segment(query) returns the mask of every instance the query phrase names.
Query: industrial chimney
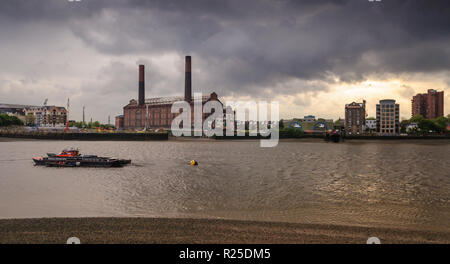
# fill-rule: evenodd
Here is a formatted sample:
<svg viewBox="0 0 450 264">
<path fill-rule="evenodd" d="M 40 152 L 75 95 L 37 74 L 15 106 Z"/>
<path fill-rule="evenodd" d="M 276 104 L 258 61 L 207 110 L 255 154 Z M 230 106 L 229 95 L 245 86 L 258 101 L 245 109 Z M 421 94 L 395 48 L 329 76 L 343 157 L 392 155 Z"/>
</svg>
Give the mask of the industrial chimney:
<svg viewBox="0 0 450 264">
<path fill-rule="evenodd" d="M 139 65 L 139 93 L 138 104 L 140 105 L 144 105 L 145 103 L 145 72 L 144 65 Z"/>
<path fill-rule="evenodd" d="M 192 98 L 191 77 L 191 56 L 186 56 L 185 61 L 185 101 L 187 102 L 191 102 Z"/>
</svg>

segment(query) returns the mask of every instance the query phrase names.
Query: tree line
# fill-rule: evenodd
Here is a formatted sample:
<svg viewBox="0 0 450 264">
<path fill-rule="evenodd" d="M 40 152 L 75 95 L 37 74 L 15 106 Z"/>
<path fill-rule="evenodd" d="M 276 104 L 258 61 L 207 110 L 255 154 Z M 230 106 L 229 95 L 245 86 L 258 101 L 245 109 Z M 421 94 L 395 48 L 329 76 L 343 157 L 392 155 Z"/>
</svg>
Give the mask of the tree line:
<svg viewBox="0 0 450 264">
<path fill-rule="evenodd" d="M 408 120 L 402 120 L 400 124 L 402 134 L 403 133 L 415 133 L 419 134 L 438 133 L 448 133 L 447 127 L 450 123 L 450 113 L 449 115 L 440 117 L 433 119 L 427 119 L 420 115 L 416 115 L 412 117 Z M 413 124 L 417 125 L 408 132 L 408 126 Z"/>
<path fill-rule="evenodd" d="M 112 125 L 106 124 L 102 124 L 98 121 L 90 122 L 86 123 L 74 121 L 70 120 L 69 123 L 69 127 L 85 128 L 89 129 L 96 128 L 101 128 L 105 129 L 114 128 L 114 126 Z"/>
<path fill-rule="evenodd" d="M 9 126 L 22 126 L 23 124 L 23 123 L 18 117 L 14 116 L 10 116 L 7 114 L 0 114 L 0 127 Z"/>
</svg>

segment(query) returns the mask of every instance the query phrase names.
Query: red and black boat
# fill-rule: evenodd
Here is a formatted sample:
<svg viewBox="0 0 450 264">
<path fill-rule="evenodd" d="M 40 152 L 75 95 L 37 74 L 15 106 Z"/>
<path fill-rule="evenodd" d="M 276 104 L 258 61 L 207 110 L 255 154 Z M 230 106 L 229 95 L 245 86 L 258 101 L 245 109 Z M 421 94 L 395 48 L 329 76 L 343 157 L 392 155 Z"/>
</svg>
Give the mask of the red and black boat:
<svg viewBox="0 0 450 264">
<path fill-rule="evenodd" d="M 127 164 L 131 163 L 131 160 L 119 159 L 112 158 L 106 157 L 101 157 L 94 155 L 81 155 L 78 149 L 71 148 L 63 150 L 60 154 L 56 154 L 48 153 L 46 157 L 34 157 L 33 160 L 36 165 L 48 166 L 53 167 L 120 167 Z"/>
</svg>

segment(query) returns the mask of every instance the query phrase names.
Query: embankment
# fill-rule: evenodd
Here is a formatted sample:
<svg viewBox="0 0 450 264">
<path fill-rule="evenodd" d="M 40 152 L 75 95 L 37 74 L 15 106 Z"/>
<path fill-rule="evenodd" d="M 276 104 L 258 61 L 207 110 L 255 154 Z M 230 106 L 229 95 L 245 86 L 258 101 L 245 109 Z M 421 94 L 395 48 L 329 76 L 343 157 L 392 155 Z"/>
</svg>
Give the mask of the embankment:
<svg viewBox="0 0 450 264">
<path fill-rule="evenodd" d="M 70 132 L 66 133 L 58 132 L 7 132 L 3 131 L 0 135 L 0 137 L 13 138 L 37 139 L 54 140 L 93 140 L 98 141 L 102 140 L 115 141 L 126 141 L 135 140 L 139 141 L 154 140 L 168 140 L 168 133 L 162 132 L 136 133 L 76 133 Z"/>
</svg>

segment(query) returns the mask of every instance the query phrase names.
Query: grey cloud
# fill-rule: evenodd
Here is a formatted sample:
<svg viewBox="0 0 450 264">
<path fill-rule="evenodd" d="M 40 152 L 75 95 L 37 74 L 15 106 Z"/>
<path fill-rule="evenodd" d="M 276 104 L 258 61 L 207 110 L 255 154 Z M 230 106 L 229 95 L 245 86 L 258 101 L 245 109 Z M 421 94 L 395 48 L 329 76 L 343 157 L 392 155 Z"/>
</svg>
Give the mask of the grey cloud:
<svg viewBox="0 0 450 264">
<path fill-rule="evenodd" d="M 345 82 L 360 81 L 373 74 L 436 71 L 448 69 L 450 65 L 450 55 L 448 51 L 450 16 L 448 5 L 443 1 L 404 1 L 398 0 L 379 3 L 370 3 L 363 1 L 245 1 L 238 5 L 236 1 L 221 1 L 219 5 L 212 1 L 190 1 L 176 4 L 172 1 L 132 1 L 115 9 L 118 19 L 111 21 L 101 16 L 94 18 L 93 27 L 89 26 L 91 19 L 80 25 L 71 25 L 74 32 L 88 44 L 102 52 L 117 54 L 144 52 L 150 55 L 160 52 L 175 51 L 181 54 L 191 53 L 205 61 L 211 61 L 214 67 L 205 69 L 211 80 L 227 80 L 227 89 L 235 92 L 252 93 L 257 85 L 264 87 L 271 86 L 290 78 L 309 79 L 326 79 L 331 72 Z M 376 65 L 362 58 L 368 51 L 379 61 Z M 96 41 L 92 34 L 105 34 L 109 42 Z M 290 92 L 296 92 L 303 89 L 299 87 Z"/>
<path fill-rule="evenodd" d="M 449 44 L 450 10 L 446 1 L 413 1 L 399 0 L 376 3 L 355 0 L 341 1 L 210 1 L 206 0 L 190 1 L 141 1 L 137 0 L 121 1 L 86 1 L 71 4 L 64 1 L 34 1 L 2 1 L 2 14 L 23 13 L 25 17 L 37 19 L 60 20 L 88 45 L 103 53 L 114 55 L 146 53 L 150 56 L 155 53 L 174 51 L 181 54 L 192 53 L 206 60 L 219 60 L 227 63 L 216 65 L 215 71 L 209 72 L 213 79 L 217 73 L 228 77 L 230 89 L 239 90 L 253 84 L 272 85 L 282 81 L 283 77 L 306 79 L 324 79 L 330 71 L 340 76 L 342 81 L 362 80 L 372 73 L 437 71 L 450 68 Z M 371 65 L 360 59 L 369 50 L 380 60 L 379 65 Z M 232 60 L 236 62 L 236 67 L 230 67 L 226 64 Z"/>
<path fill-rule="evenodd" d="M 5 34 L 0 35 L 0 40 L 12 36 L 27 24 L 38 24 L 71 33 L 87 47 L 117 62 L 96 71 L 101 77 L 95 84 L 97 89 L 106 93 L 135 92 L 136 65 L 124 65 L 120 57 L 134 57 L 147 65 L 148 80 L 147 85 L 148 94 L 159 95 L 181 93 L 183 85 L 183 55 L 193 55 L 194 89 L 206 92 L 217 91 L 221 95 L 241 95 L 266 96 L 276 93 L 287 95 L 312 91 L 323 91 L 337 79 L 342 82 L 353 82 L 395 74 L 439 72 L 450 68 L 450 5 L 446 0 L 395 0 L 376 2 L 360 0 L 278 0 L 220 1 L 198 0 L 183 1 L 161 0 L 148 1 L 140 0 L 86 0 L 76 3 L 60 0 L 34 1 L 30 0 L 0 1 L 0 27 Z M 168 76 L 163 66 L 154 64 L 151 57 L 174 52 L 179 56 L 178 74 Z M 46 41 L 38 40 L 40 34 L 31 34 L 32 38 L 22 40 L 39 43 L 36 49 L 46 46 Z M 47 42 L 53 38 L 52 32 L 38 31 Z"/>
<path fill-rule="evenodd" d="M 415 90 L 410 86 L 406 85 L 401 85 L 399 92 L 399 94 L 403 96 L 404 97 L 410 98 L 411 97 L 415 94 Z"/>
</svg>

